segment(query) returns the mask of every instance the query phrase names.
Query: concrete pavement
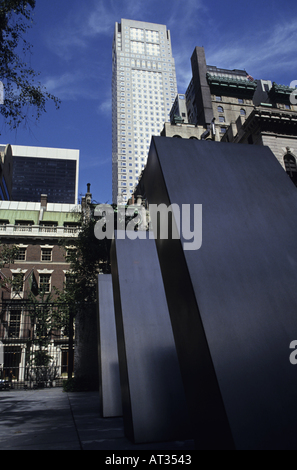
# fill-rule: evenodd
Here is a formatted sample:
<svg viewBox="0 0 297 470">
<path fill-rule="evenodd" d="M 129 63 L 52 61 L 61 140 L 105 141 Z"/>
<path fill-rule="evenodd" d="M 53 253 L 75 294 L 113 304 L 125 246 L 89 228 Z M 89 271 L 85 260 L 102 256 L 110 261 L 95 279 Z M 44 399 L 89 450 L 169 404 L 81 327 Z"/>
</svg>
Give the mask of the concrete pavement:
<svg viewBox="0 0 297 470">
<path fill-rule="evenodd" d="M 0 391 L 0 450 L 116 450 L 163 450 L 188 451 L 194 449 L 194 441 L 157 443 L 135 445 L 125 438 L 122 418 L 103 419 L 100 415 L 99 400 L 99 392 L 64 393 L 61 388 L 28 391 Z"/>
</svg>

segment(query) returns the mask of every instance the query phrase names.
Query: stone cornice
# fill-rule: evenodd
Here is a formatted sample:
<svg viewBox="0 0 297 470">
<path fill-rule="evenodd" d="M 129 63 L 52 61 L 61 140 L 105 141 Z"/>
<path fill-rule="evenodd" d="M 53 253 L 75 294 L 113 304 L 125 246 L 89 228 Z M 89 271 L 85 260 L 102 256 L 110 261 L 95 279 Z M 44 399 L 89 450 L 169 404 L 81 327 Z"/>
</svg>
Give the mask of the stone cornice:
<svg viewBox="0 0 297 470">
<path fill-rule="evenodd" d="M 251 114 L 248 117 L 242 127 L 243 130 L 254 129 L 259 126 L 261 131 L 265 131 L 264 130 L 276 133 L 277 134 L 281 134 L 297 136 L 297 112 L 293 111 L 281 110 L 274 108 L 270 108 L 259 106 L 260 107 L 255 107 Z"/>
<path fill-rule="evenodd" d="M 295 90 L 295 89 L 288 86 L 276 84 L 277 83 L 273 82 L 273 85 L 268 94 L 269 94 L 270 99 L 276 103 L 289 103 L 291 93 Z"/>
<path fill-rule="evenodd" d="M 253 81 L 237 79 L 230 78 L 222 76 L 214 75 L 210 73 L 206 74 L 208 84 L 209 84 L 211 92 L 215 92 L 224 95 L 224 92 L 228 96 L 237 95 L 235 96 L 242 95 L 252 97 L 254 93 L 257 86 L 257 80 Z"/>
</svg>

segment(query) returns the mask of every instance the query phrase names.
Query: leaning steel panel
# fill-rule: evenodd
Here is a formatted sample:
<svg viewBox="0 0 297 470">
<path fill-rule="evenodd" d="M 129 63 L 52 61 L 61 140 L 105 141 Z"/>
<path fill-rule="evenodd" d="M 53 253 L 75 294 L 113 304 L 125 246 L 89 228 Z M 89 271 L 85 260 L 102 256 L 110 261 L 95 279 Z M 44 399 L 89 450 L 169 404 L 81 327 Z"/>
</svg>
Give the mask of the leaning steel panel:
<svg viewBox="0 0 297 470">
<path fill-rule="evenodd" d="M 119 354 L 125 432 L 127 437 L 136 443 L 154 442 L 181 439 L 191 437 L 185 394 L 182 382 L 169 314 L 154 240 L 143 240 L 117 239 L 118 231 L 112 244 L 111 258 Z M 126 234 L 120 233 L 121 237 Z"/>
<path fill-rule="evenodd" d="M 104 418 L 122 416 L 122 407 L 120 381 L 118 353 L 114 307 L 112 281 L 112 276 L 108 274 L 100 274 L 98 277 L 98 329 L 99 333 L 98 338 L 99 377 L 101 413 Z"/>
<path fill-rule="evenodd" d="M 195 424 L 195 436 L 197 448 L 206 449 L 232 448 L 241 449 L 295 449 L 297 445 L 296 421 L 297 417 L 296 404 L 297 374 L 289 359 L 291 341 L 297 339 L 297 190 L 268 147 L 154 137 L 142 181 L 149 204 L 191 204 L 203 204 L 202 247 L 195 251 L 184 251 L 184 237 L 179 240 L 157 240 L 157 247 L 180 364 L 191 415 Z"/>
</svg>

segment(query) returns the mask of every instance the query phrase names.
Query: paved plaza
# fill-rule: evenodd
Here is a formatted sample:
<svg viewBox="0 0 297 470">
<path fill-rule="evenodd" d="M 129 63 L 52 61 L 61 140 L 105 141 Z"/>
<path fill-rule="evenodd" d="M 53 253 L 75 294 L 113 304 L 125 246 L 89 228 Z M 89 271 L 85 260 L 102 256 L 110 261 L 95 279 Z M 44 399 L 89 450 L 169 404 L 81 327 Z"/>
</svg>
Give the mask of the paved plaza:
<svg viewBox="0 0 297 470">
<path fill-rule="evenodd" d="M 61 388 L 48 389 L 29 391 L 16 391 L 12 390 L 0 392 L 0 450 L 116 450 L 127 450 L 131 451 L 146 450 L 165 450 L 182 451 L 194 449 L 194 441 L 156 443 L 135 445 L 125 438 L 122 418 L 103 419 L 100 415 L 99 392 L 64 393 Z"/>
</svg>

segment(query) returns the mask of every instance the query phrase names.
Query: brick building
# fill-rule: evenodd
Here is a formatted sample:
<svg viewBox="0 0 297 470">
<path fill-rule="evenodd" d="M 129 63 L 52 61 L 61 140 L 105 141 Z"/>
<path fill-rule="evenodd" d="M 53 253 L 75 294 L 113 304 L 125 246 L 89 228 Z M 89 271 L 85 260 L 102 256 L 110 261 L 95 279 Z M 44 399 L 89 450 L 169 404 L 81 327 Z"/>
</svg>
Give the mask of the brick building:
<svg viewBox="0 0 297 470">
<path fill-rule="evenodd" d="M 17 258 L 14 263 L 1 269 L 1 279 L 11 278 L 17 281 L 17 286 L 11 288 L 4 286 L 0 291 L 1 298 L 0 321 L 0 347 L 3 353 L 4 364 L 0 365 L 0 373 L 3 379 L 11 379 L 17 384 L 27 385 L 36 379 L 36 373 L 28 367 L 28 356 L 33 353 L 30 343 L 34 334 L 34 327 L 27 303 L 30 292 L 38 289 L 37 300 L 43 300 L 39 292 L 44 292 L 46 298 L 49 293 L 55 296 L 54 287 L 62 291 L 69 271 L 69 265 L 66 261 L 65 256 L 67 249 L 71 249 L 71 241 L 78 235 L 80 227 L 80 206 L 67 204 L 57 204 L 47 203 L 47 195 L 42 195 L 39 203 L 26 202 L 0 201 L 0 231 L 1 243 L 5 245 L 16 245 L 19 249 Z M 68 340 L 65 332 L 60 331 L 52 340 L 50 346 L 50 356 L 52 360 L 49 368 L 52 372 L 52 378 L 62 377 L 67 372 L 68 350 Z"/>
<path fill-rule="evenodd" d="M 2 290 L 1 299 L 26 298 L 29 288 L 29 274 L 33 270 L 40 289 L 44 288 L 46 293 L 53 292 L 54 286 L 61 290 L 66 279 L 67 271 L 69 267 L 65 259 L 65 249 L 61 244 L 61 240 L 68 240 L 71 247 L 71 238 L 76 237 L 79 229 L 79 206 L 66 204 L 48 204 L 46 196 L 41 196 L 41 203 L 12 202 L 0 201 L 0 235 L 2 243 L 19 246 L 19 255 L 14 264 L 7 268 L 2 268 L 2 274 L 7 277 L 23 275 L 23 283 L 22 290 L 16 294 L 15 292 L 8 293 Z"/>
</svg>

